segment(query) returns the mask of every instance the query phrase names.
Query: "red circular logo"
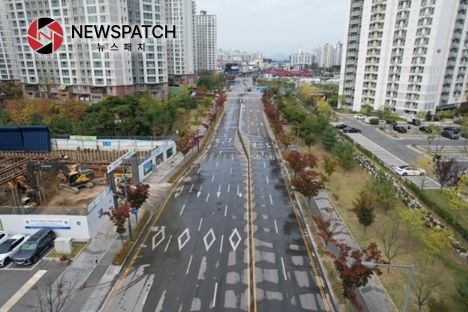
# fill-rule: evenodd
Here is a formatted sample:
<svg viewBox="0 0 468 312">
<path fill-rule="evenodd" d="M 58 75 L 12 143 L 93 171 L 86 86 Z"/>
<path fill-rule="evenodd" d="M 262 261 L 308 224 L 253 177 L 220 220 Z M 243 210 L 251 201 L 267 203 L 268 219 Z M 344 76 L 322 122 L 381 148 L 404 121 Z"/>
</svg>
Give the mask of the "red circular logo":
<svg viewBox="0 0 468 312">
<path fill-rule="evenodd" d="M 27 32 L 28 43 L 33 50 L 41 54 L 49 54 L 58 50 L 63 42 L 63 31 L 62 27 L 58 22 L 51 18 L 43 17 L 34 20 L 30 25 Z"/>
</svg>

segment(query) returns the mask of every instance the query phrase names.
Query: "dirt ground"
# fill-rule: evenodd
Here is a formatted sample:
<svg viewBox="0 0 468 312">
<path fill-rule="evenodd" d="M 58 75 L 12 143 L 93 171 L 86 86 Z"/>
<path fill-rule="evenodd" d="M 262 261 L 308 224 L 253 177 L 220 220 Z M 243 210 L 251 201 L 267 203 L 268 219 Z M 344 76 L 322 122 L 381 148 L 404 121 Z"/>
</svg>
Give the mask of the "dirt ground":
<svg viewBox="0 0 468 312">
<path fill-rule="evenodd" d="M 68 190 L 64 189 L 60 190 L 47 204 L 40 206 L 60 206 L 77 207 L 81 207 L 89 205 L 105 188 L 105 186 L 100 185 L 96 185 L 91 188 L 81 188 L 79 193 L 75 194 Z"/>
</svg>

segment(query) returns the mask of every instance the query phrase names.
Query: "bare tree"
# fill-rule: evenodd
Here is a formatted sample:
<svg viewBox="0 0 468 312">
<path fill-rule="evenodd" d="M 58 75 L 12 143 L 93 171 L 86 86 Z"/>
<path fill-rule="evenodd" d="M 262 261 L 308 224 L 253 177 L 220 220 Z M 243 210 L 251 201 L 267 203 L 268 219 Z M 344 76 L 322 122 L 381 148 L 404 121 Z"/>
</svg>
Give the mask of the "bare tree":
<svg viewBox="0 0 468 312">
<path fill-rule="evenodd" d="M 430 274 L 430 268 L 427 267 L 421 271 L 417 274 L 414 282 L 413 291 L 414 296 L 418 307 L 418 311 L 423 311 L 423 307 L 428 304 L 429 300 L 435 289 L 441 285 L 440 279 L 435 276 L 435 274 Z"/>
<path fill-rule="evenodd" d="M 377 230 L 378 237 L 379 237 L 382 243 L 382 250 L 388 264 L 392 263 L 393 259 L 405 252 L 399 243 L 399 227 L 400 223 L 397 221 L 389 225 Z M 387 273 L 389 273 L 390 266 L 387 267 Z"/>
<path fill-rule="evenodd" d="M 42 312 L 59 312 L 64 311 L 66 305 L 69 301 L 76 293 L 76 282 L 68 281 L 61 277 L 57 277 L 49 276 L 38 285 L 34 287 L 37 292 L 37 300 L 34 305 L 28 305 L 29 311 Z"/>
</svg>

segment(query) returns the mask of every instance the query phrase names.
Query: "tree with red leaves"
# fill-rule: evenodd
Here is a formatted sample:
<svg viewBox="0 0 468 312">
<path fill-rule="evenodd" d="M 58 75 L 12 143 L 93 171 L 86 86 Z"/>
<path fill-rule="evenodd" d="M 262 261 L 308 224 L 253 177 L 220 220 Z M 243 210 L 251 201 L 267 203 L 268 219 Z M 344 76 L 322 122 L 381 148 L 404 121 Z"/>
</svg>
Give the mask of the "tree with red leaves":
<svg viewBox="0 0 468 312">
<path fill-rule="evenodd" d="M 141 184 L 134 186 L 136 185 L 126 185 L 127 191 L 127 201 L 130 203 L 131 207 L 136 209 L 137 213 L 135 216 L 138 225 L 138 211 L 149 196 L 149 186 L 150 185 L 141 183 Z"/>
<path fill-rule="evenodd" d="M 364 261 L 376 263 L 382 263 L 381 257 L 381 253 L 378 249 L 376 243 L 371 243 L 364 251 L 358 250 L 354 250 L 349 246 L 343 243 L 338 243 L 337 246 L 339 250 L 339 253 L 334 262 L 336 268 L 343 283 L 343 295 L 348 298 L 358 311 L 363 311 L 363 307 L 358 303 L 355 291 L 356 288 L 364 286 L 367 284 L 369 279 L 374 272 L 379 275 L 382 273 L 377 267 L 371 268 L 361 263 Z"/>
<path fill-rule="evenodd" d="M 326 247 L 330 241 L 331 242 L 334 241 L 334 235 L 337 234 L 339 223 L 336 222 L 332 224 L 330 220 L 327 220 L 321 216 L 314 216 L 313 218 L 317 226 L 319 232 L 318 234 L 323 240 Z"/>
<path fill-rule="evenodd" d="M 319 174 L 312 170 L 302 170 L 297 177 L 292 178 L 292 184 L 295 188 L 298 191 L 304 196 L 308 198 L 308 206 L 310 207 L 312 197 L 318 195 L 319 191 L 325 187 L 323 183 L 322 178 Z"/>
<path fill-rule="evenodd" d="M 294 176 L 297 176 L 297 173 L 301 171 L 304 168 L 301 155 L 299 152 L 295 151 L 290 151 L 286 156 L 286 160 L 288 161 L 289 165 L 294 172 Z"/>
<path fill-rule="evenodd" d="M 116 231 L 120 236 L 123 245 L 124 241 L 123 240 L 123 234 L 126 232 L 125 225 L 126 220 L 130 217 L 130 210 L 131 208 L 129 203 L 123 203 L 116 208 L 112 208 L 108 211 L 103 213 L 107 215 L 108 215 L 111 221 L 116 227 Z"/>
<path fill-rule="evenodd" d="M 215 102 L 216 104 L 216 106 L 221 107 L 223 106 L 227 99 L 227 96 L 225 92 L 220 93 L 217 97 Z"/>
<path fill-rule="evenodd" d="M 178 149 L 184 156 L 194 147 L 193 138 L 193 137 L 189 135 L 186 135 L 180 139 L 176 142 L 178 147 Z"/>
<path fill-rule="evenodd" d="M 279 110 L 277 106 L 272 104 L 266 104 L 264 107 L 264 111 L 267 117 L 271 120 L 278 119 L 279 115 Z"/>
</svg>

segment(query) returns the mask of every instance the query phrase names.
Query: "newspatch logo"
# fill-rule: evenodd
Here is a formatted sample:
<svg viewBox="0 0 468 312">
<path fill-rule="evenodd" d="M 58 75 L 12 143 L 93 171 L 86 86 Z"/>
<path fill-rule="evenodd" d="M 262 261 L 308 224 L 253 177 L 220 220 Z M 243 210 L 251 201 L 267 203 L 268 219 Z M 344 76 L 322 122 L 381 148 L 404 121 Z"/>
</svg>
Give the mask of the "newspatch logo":
<svg viewBox="0 0 468 312">
<path fill-rule="evenodd" d="M 28 29 L 27 34 L 28 42 L 31 48 L 36 52 L 42 54 L 49 54 L 57 51 L 60 47 L 63 41 L 63 31 L 62 26 L 58 22 L 53 19 L 46 17 L 42 17 L 34 20 L 30 25 Z"/>
</svg>

